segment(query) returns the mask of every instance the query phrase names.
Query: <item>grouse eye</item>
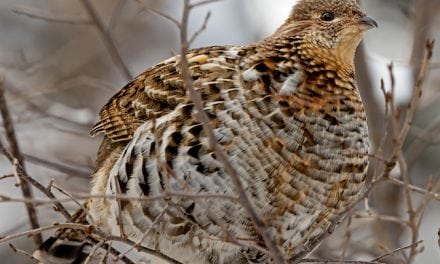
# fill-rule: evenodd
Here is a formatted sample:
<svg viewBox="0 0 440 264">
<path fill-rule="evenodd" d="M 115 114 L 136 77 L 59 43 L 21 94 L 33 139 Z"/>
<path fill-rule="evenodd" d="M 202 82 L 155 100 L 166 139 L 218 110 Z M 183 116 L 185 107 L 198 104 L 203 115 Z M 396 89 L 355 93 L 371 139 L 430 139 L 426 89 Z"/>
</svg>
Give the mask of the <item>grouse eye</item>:
<svg viewBox="0 0 440 264">
<path fill-rule="evenodd" d="M 321 20 L 326 21 L 330 21 L 334 20 L 335 17 L 333 13 L 329 12 L 324 12 L 321 16 Z"/>
</svg>

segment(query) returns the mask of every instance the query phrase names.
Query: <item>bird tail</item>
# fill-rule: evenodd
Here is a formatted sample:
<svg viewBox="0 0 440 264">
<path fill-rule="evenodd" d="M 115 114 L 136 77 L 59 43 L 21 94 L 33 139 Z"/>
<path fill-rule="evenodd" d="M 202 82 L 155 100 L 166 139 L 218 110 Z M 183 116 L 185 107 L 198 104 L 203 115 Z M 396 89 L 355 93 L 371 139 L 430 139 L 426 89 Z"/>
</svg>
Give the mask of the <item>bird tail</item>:
<svg viewBox="0 0 440 264">
<path fill-rule="evenodd" d="M 84 263 L 92 249 L 92 244 L 88 242 L 87 235 L 84 231 L 64 228 L 57 230 L 56 234 L 50 237 L 42 243 L 38 249 L 33 253 L 33 257 L 41 263 L 48 264 L 77 264 Z M 72 217 L 75 223 L 87 224 L 85 209 L 80 208 Z"/>
</svg>

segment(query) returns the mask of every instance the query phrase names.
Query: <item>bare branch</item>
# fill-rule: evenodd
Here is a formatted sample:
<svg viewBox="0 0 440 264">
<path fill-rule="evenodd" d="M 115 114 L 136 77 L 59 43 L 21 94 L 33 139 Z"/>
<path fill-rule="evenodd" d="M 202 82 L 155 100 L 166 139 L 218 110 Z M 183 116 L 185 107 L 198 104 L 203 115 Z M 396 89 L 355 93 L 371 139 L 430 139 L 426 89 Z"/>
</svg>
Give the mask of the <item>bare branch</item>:
<svg viewBox="0 0 440 264">
<path fill-rule="evenodd" d="M 122 0 L 118 0 L 114 8 L 109 20 L 107 30 L 110 31 L 115 27 L 117 20 L 118 16 L 119 17 L 124 6 L 127 2 L 128 1 Z"/>
<path fill-rule="evenodd" d="M 395 254 L 401 251 L 412 248 L 416 247 L 420 244 L 423 243 L 423 240 L 421 240 L 408 246 L 398 248 L 388 253 L 376 258 L 370 261 L 372 262 L 376 262 L 381 260 L 385 258 Z"/>
<path fill-rule="evenodd" d="M 47 168 L 52 169 L 71 176 L 86 178 L 90 177 L 92 171 L 85 168 L 74 167 L 55 162 L 47 160 L 28 154 L 23 154 L 29 162 L 30 162 L 34 164 L 41 165 Z"/>
<path fill-rule="evenodd" d="M 9 246 L 15 253 L 19 253 L 25 256 L 31 260 L 31 261 L 35 263 L 39 263 L 40 262 L 36 259 L 29 253 L 23 250 L 18 248 L 12 244 L 9 244 Z"/>
<path fill-rule="evenodd" d="M 19 164 L 14 167 L 17 169 L 17 172 L 21 179 L 35 187 L 47 196 L 54 203 L 56 207 L 63 215 L 67 220 L 71 221 L 71 216 L 62 204 L 58 202 L 55 196 L 41 184 L 26 173 L 20 164 Z M 4 154 L 7 158 L 13 165 L 15 159 L 4 147 L 0 140 L 0 152 Z M 31 205 L 34 207 L 36 203 L 36 199 L 32 197 L 28 197 L 24 196 L 23 201 L 27 201 L 25 205 Z M 0 196 L 0 203 L 6 196 Z"/>
<path fill-rule="evenodd" d="M 202 25 L 201 26 L 192 36 L 188 42 L 189 44 L 190 47 L 193 43 L 202 32 L 206 30 L 208 22 L 211 16 L 211 12 L 207 12 L 207 13 L 204 20 Z"/>
<path fill-rule="evenodd" d="M 206 134 L 207 134 L 210 145 L 219 160 L 224 166 L 234 185 L 239 196 L 240 202 L 250 217 L 256 228 L 263 239 L 266 246 L 274 259 L 275 263 L 284 263 L 285 261 L 283 256 L 275 241 L 272 240 L 268 229 L 263 221 L 261 220 L 249 198 L 239 176 L 235 170 L 224 152 L 217 143 L 213 131 L 210 121 L 203 108 L 203 102 L 200 93 L 196 92 L 193 86 L 193 80 L 190 73 L 189 64 L 186 55 L 189 51 L 188 34 L 187 30 L 189 17 L 192 8 L 189 0 L 184 0 L 184 4 L 180 32 L 181 49 L 180 64 L 182 74 L 182 78 L 184 81 L 185 87 L 189 92 L 191 98 L 197 111 L 197 120 L 201 123 Z"/>
<path fill-rule="evenodd" d="M 311 263 L 330 264 L 370 264 L 381 264 L 381 262 L 363 261 L 358 261 L 342 260 L 344 261 L 338 260 L 332 260 L 314 259 L 304 259 L 299 262 L 301 263 Z"/>
<path fill-rule="evenodd" d="M 142 237 L 128 249 L 124 252 L 120 254 L 117 258 L 120 259 L 125 256 L 133 250 L 138 247 L 142 246 L 142 243 L 146 238 L 152 230 L 158 223 L 162 218 L 164 214 L 168 211 L 168 205 L 166 205 L 162 210 L 161 212 L 154 220 L 148 228 L 144 233 Z"/>
<path fill-rule="evenodd" d="M 106 28 L 103 22 L 92 5 L 89 0 L 80 0 L 87 12 L 93 23 L 98 30 L 105 46 L 111 57 L 113 62 L 118 69 L 127 81 L 131 81 L 133 77 L 130 72 L 128 68 L 125 64 L 122 58 L 110 33 Z"/>
<path fill-rule="evenodd" d="M 164 13 L 149 7 L 144 3 L 140 0 L 135 0 L 142 6 L 142 10 L 150 13 L 164 18 L 179 28 L 180 28 L 181 25 L 179 21 L 168 15 Z"/>
<path fill-rule="evenodd" d="M 84 262 L 84 264 L 91 264 L 92 258 L 99 248 L 101 248 L 104 244 L 105 243 L 103 239 L 102 241 L 100 241 L 96 244 L 94 246 L 88 255 Z"/>
<path fill-rule="evenodd" d="M 5 174 L 7 175 L 0 176 L 0 180 L 7 179 L 7 178 L 11 178 L 15 177 L 15 173 L 11 173 L 13 174 Z"/>
<path fill-rule="evenodd" d="M 61 15 L 59 15 L 42 10 L 30 7 L 24 6 L 16 6 L 12 8 L 12 12 L 13 12 L 19 15 L 24 15 L 34 19 L 38 19 L 43 20 L 50 22 L 62 23 L 78 25 L 85 24 L 91 24 L 91 20 L 83 17 L 74 16 L 70 16 L 65 14 Z"/>
<path fill-rule="evenodd" d="M 55 229 L 63 228 L 67 228 L 79 230 L 83 230 L 90 233 L 94 228 L 93 226 L 89 225 L 80 224 L 74 223 L 65 223 L 61 224 L 55 224 L 47 226 L 45 226 L 30 230 L 10 235 L 4 236 L 0 236 L 0 243 L 2 243 L 22 237 L 28 236 L 32 236 L 41 235 L 42 232 Z"/>
<path fill-rule="evenodd" d="M 219 2 L 223 0 L 205 0 L 191 4 L 190 5 L 189 7 L 190 9 L 198 7 L 209 4 L 216 2 Z"/>
<path fill-rule="evenodd" d="M 414 92 L 408 107 L 403 127 L 401 128 L 399 138 L 402 142 L 405 140 L 411 127 L 415 112 L 417 106 L 422 94 L 422 89 L 426 79 L 429 69 L 430 62 L 432 58 L 435 41 L 431 40 L 427 41 L 425 55 L 421 65 L 419 74 L 415 86 Z"/>
<path fill-rule="evenodd" d="M 121 194 L 115 195 L 91 195 L 88 193 L 70 193 L 69 198 L 38 199 L 30 199 L 14 197 L 4 196 L 6 195 L 0 195 L 0 203 L 8 203 L 12 202 L 27 203 L 34 203 L 38 205 L 68 202 L 71 202 L 76 200 L 99 199 L 103 199 L 123 201 L 130 201 L 151 202 L 161 200 L 168 200 L 173 197 L 183 198 L 195 200 L 216 199 L 225 199 L 230 200 L 235 202 L 239 202 L 239 198 L 234 196 L 218 194 L 200 193 L 201 194 L 181 193 L 167 193 L 162 195 L 150 196 L 141 196 L 143 197 L 125 195 Z M 45 190 L 47 188 L 41 187 Z M 47 191 L 45 194 L 48 195 Z"/>
<path fill-rule="evenodd" d="M 438 193 L 421 188 L 414 185 L 409 184 L 405 184 L 405 182 L 398 179 L 394 177 L 390 177 L 389 180 L 390 182 L 403 187 L 407 187 L 408 188 L 414 192 L 430 196 L 431 197 L 436 200 L 440 201 L 440 193 Z"/>
<path fill-rule="evenodd" d="M 143 252 L 148 254 L 159 258 L 172 264 L 182 264 L 182 263 L 166 255 L 165 255 L 158 251 L 147 248 L 147 247 L 140 246 L 136 248 L 139 252 Z M 120 237 L 116 237 L 110 236 L 112 237 L 106 237 L 106 240 L 111 240 L 119 242 L 121 242 L 130 246 L 134 246 L 136 243 L 127 239 L 125 239 Z"/>
<path fill-rule="evenodd" d="M 352 216 L 355 218 L 370 219 L 378 221 L 382 221 L 395 223 L 399 225 L 408 226 L 408 223 L 404 221 L 400 218 L 392 216 L 385 215 L 372 213 L 356 213 Z"/>
<path fill-rule="evenodd" d="M 14 168 L 20 167 L 26 175 L 24 167 L 24 159 L 19 147 L 18 141 L 17 139 L 13 121 L 7 104 L 4 92 L 4 83 L 3 76 L 0 76 L 0 110 L 3 121 L 3 125 L 6 132 L 6 138 L 8 142 L 11 149 L 11 153 L 9 156 L 10 161 L 14 166 Z M 34 229 L 39 227 L 39 223 L 37 213 L 34 205 L 30 203 L 25 205 L 26 207 L 31 226 Z M 21 180 L 18 180 L 22 192 L 24 197 L 28 199 L 32 199 L 33 197 L 32 190 L 30 186 L 27 182 L 21 182 Z M 34 238 L 34 242 L 38 245 L 42 243 L 42 239 L 41 235 L 36 235 Z M 0 143 L 1 147 L 4 154 L 8 152 L 1 142 Z M 11 160 L 12 156 L 14 158 Z"/>
</svg>

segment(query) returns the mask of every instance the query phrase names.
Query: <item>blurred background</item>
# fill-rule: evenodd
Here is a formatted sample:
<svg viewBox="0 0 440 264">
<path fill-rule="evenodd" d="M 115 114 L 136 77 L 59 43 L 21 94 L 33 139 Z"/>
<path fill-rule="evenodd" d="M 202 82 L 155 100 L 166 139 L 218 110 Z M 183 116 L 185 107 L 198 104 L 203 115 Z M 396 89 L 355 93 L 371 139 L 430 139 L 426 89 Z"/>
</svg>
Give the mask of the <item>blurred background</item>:
<svg viewBox="0 0 440 264">
<path fill-rule="evenodd" d="M 25 159 L 25 165 L 30 175 L 46 185 L 54 178 L 55 183 L 72 192 L 87 192 L 96 152 L 102 138 L 89 138 L 88 133 L 98 117 L 99 110 L 113 94 L 132 78 L 149 67 L 173 55 L 179 49 L 178 30 L 168 21 L 144 10 L 144 5 L 180 19 L 181 0 L 1 0 L 0 5 L 0 74 L 4 78 L 7 102 L 13 116 L 19 143 Z M 365 0 L 360 2 L 365 11 L 379 23 L 379 29 L 368 32 L 357 58 L 359 83 L 369 116 L 373 152 L 381 145 L 387 153 L 387 144 L 378 145 L 384 135 L 384 98 L 379 84 L 382 77 L 389 88 L 388 64 L 393 62 L 396 81 L 396 101 L 403 110 L 410 99 L 427 38 L 440 40 L 440 0 Z M 212 13 L 207 28 L 194 43 L 193 47 L 216 45 L 243 45 L 257 41 L 271 34 L 289 14 L 294 0 L 225 0 L 196 9 L 192 14 L 190 28 L 193 32 L 200 27 L 208 10 Z M 415 185 L 425 188 L 429 177 L 435 180 L 440 178 L 440 44 L 434 49 L 434 57 L 419 108 L 405 150 L 411 177 Z M 327 259 L 338 259 L 344 240 L 351 235 L 346 258 L 367 260 L 393 249 L 411 244 L 407 227 L 370 218 L 352 219 L 348 233 L 344 223 L 312 256 Z M 415 258 L 415 263 L 440 263 L 440 255 L 437 232 L 440 226 L 440 203 L 434 200 L 428 206 L 421 224 L 419 239 L 423 239 L 424 250 Z M 382 183 L 371 195 L 370 204 L 375 212 L 407 219 L 401 188 Z M 18 203 L 0 203 L 0 236 L 30 229 L 25 207 Z M 24 256 L 13 253 L 7 244 L 0 244 L 0 258 L 2 263 L 32 263 Z M 46 225 L 64 219 L 50 206 L 38 206 L 39 224 Z M 0 180 L 0 194 L 12 197 L 21 197 L 21 190 L 14 186 L 15 178 Z M 31 253 L 35 247 L 31 238 L 13 240 L 14 245 Z M 0 155 L 0 176 L 10 174 L 13 167 Z M 395 257 L 386 258 L 386 263 L 400 263 L 401 252 Z M 4 143 L 4 129 L 0 127 L 0 137 Z M 415 202 L 419 203 L 424 196 L 415 195 Z M 38 191 L 34 190 L 35 197 L 43 197 Z"/>
</svg>

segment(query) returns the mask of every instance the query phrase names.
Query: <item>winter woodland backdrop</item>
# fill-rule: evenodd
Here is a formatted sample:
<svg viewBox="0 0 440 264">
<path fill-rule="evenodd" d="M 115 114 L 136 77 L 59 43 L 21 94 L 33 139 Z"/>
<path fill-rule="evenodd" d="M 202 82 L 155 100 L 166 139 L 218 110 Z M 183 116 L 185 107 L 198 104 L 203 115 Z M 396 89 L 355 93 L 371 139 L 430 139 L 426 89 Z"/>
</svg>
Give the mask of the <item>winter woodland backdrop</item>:
<svg viewBox="0 0 440 264">
<path fill-rule="evenodd" d="M 182 6 L 182 0 L 1 0 L 0 7 L 0 74 L 4 91 L 27 173 L 46 187 L 53 180 L 52 189 L 57 197 L 65 197 L 53 187 L 59 186 L 70 193 L 88 192 L 89 180 L 100 138 L 90 138 L 87 133 L 97 119 L 100 107 L 119 89 L 133 77 L 148 67 L 169 57 L 179 50 L 178 30 L 164 18 L 145 11 L 145 7 L 160 11 L 179 19 Z M 415 256 L 414 263 L 440 263 L 440 251 L 437 232 L 440 226 L 440 198 L 439 194 L 440 160 L 440 44 L 436 45 L 420 101 L 403 148 L 407 169 L 398 165 L 382 180 L 374 181 L 382 173 L 384 161 L 392 158 L 395 148 L 390 125 L 393 115 L 385 122 L 385 109 L 400 114 L 402 128 L 424 55 L 426 40 L 437 39 L 440 43 L 440 0 L 363 0 L 362 6 L 381 26 L 369 32 L 358 54 L 358 68 L 359 82 L 368 111 L 373 153 L 383 159 L 372 158 L 370 180 L 375 183 L 369 196 L 334 233 L 309 258 L 332 259 L 370 260 L 399 248 L 395 253 L 379 260 L 388 263 L 410 263 Z M 191 14 L 190 29 L 195 32 L 203 23 L 206 14 L 210 9 L 211 13 L 207 28 L 194 43 L 193 47 L 229 44 L 248 44 L 269 35 L 280 24 L 290 11 L 294 0 L 224 0 L 195 9 Z M 31 229 L 25 204 L 6 200 L 23 197 L 20 186 L 15 186 L 14 168 L 4 156 L 0 156 L 0 237 Z M 33 238 L 21 237 L 0 245 L 0 258 L 3 263 L 32 263 L 30 259 L 22 254 L 13 252 L 8 243 L 31 253 L 35 247 Z M 62 215 L 52 209 L 54 205 L 46 204 L 37 207 L 39 225 L 44 226 L 64 221 Z M 395 109 L 386 106 L 381 84 L 383 78 L 385 90 L 391 92 L 390 75 L 388 65 L 392 62 L 395 81 Z M 7 128 L 0 127 L 0 140 L 10 150 Z M 34 197 L 43 199 L 48 197 L 33 188 Z M 74 211 L 76 204 L 71 202 L 64 205 Z M 411 185 L 403 178 L 406 174 L 411 181 Z M 50 235 L 50 231 L 43 233 L 43 237 Z M 408 208 L 410 199 L 413 208 Z"/>
</svg>

